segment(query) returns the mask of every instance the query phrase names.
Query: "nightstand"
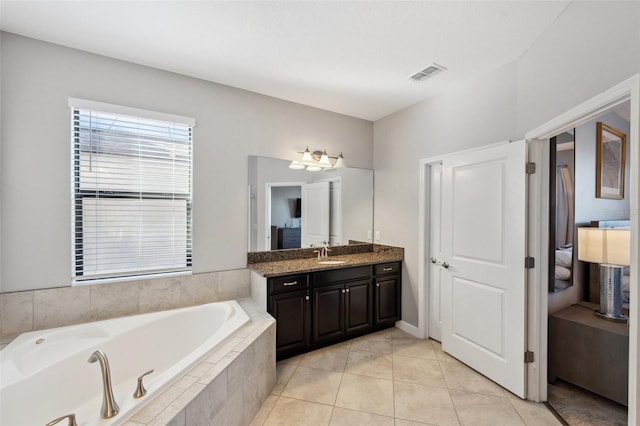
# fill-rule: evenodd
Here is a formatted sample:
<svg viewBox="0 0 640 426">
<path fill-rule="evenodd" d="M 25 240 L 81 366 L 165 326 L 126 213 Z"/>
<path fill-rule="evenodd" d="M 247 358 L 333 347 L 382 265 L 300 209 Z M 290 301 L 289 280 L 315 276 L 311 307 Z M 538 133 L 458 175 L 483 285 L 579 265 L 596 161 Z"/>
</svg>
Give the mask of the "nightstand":
<svg viewBox="0 0 640 426">
<path fill-rule="evenodd" d="M 629 332 L 627 323 L 612 322 L 595 317 L 593 311 L 599 308 L 598 304 L 580 302 L 549 316 L 549 381 L 552 383 L 559 378 L 624 405 L 628 405 Z"/>
</svg>

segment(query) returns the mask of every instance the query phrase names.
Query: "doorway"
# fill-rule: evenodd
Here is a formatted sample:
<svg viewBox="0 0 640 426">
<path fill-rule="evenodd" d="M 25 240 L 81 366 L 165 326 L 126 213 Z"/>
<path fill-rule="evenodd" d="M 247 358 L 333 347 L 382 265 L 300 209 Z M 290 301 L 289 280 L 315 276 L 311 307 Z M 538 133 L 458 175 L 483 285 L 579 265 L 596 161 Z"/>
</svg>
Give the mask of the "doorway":
<svg viewBox="0 0 640 426">
<path fill-rule="evenodd" d="M 526 398 L 533 401 L 547 401 L 547 381 L 548 273 L 549 269 L 548 258 L 549 237 L 548 232 L 548 179 L 549 165 L 548 138 L 573 128 L 626 101 L 630 101 L 631 121 L 629 136 L 629 152 L 631 160 L 630 181 L 630 211 L 636 213 L 631 215 L 631 259 L 630 302 L 629 397 L 631 401 L 637 401 L 638 363 L 638 288 L 638 176 L 639 153 L 638 144 L 640 105 L 640 77 L 636 75 L 614 87 L 526 134 L 526 139 L 531 141 L 529 148 L 529 160 L 537 164 L 537 171 L 529 180 L 529 213 L 527 246 L 529 255 L 535 259 L 535 267 L 527 270 L 527 323 L 525 331 L 527 351 L 532 352 L 533 361 L 526 364 L 527 376 Z M 425 338 L 429 336 L 430 308 L 428 298 L 430 288 L 428 274 L 430 230 L 428 221 L 429 209 L 430 167 L 437 159 L 421 161 L 420 168 L 419 263 L 418 303 L 419 307 L 418 326 L 418 336 Z M 629 424 L 637 424 L 639 419 L 636 407 L 633 403 L 629 408 Z"/>
</svg>

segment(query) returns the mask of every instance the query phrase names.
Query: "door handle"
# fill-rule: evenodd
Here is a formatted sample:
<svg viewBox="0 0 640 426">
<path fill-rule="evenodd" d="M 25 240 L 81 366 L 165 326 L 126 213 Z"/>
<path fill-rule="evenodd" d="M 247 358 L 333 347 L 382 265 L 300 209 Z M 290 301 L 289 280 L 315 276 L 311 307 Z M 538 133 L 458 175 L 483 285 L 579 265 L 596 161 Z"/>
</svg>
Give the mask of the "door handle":
<svg viewBox="0 0 640 426">
<path fill-rule="evenodd" d="M 442 261 L 442 268 L 443 266 L 446 270 L 447 269 L 451 266 L 450 265 L 448 262 L 444 261 L 443 263 Z"/>
<path fill-rule="evenodd" d="M 430 257 L 430 262 L 433 264 L 437 264 L 438 262 L 436 258 L 434 257 Z"/>
</svg>

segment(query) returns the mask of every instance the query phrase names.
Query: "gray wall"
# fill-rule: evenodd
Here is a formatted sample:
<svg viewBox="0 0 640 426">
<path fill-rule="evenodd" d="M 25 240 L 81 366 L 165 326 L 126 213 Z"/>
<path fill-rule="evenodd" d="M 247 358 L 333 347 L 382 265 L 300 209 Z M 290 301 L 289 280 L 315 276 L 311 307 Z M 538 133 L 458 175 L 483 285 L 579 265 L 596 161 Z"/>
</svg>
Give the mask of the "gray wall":
<svg viewBox="0 0 640 426">
<path fill-rule="evenodd" d="M 2 65 L 1 84 L 2 190 L 1 225 L 2 243 L 1 288 L 4 292 L 71 285 L 71 154 L 70 115 L 66 98 L 75 97 L 193 117 L 198 121 L 194 131 L 193 272 L 219 271 L 246 267 L 247 237 L 247 154 L 292 159 L 305 147 L 343 153 L 350 166 L 372 168 L 373 123 L 225 86 L 51 44 L 2 32 L 0 58 Z"/>
<path fill-rule="evenodd" d="M 405 247 L 405 261 L 403 275 L 403 319 L 416 326 L 418 322 L 417 296 L 418 292 L 418 237 L 419 159 L 476 147 L 511 139 L 523 139 L 526 132 L 531 130 L 640 71 L 640 2 L 572 2 L 565 11 L 529 49 L 525 54 L 516 60 L 441 96 L 430 99 L 374 122 L 375 225 L 381 234 L 381 242 Z"/>
</svg>

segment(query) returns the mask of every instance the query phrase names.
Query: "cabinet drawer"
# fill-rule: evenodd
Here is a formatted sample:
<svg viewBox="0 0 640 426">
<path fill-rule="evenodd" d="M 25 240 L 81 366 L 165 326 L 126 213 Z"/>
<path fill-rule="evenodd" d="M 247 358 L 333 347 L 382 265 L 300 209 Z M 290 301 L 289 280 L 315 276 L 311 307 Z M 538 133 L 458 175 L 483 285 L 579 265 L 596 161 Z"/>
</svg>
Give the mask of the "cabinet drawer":
<svg viewBox="0 0 640 426">
<path fill-rule="evenodd" d="M 317 272 L 313 274 L 313 286 L 319 286 L 345 281 L 359 279 L 368 279 L 371 275 L 371 266 L 363 266 L 361 267 L 355 267 L 340 269 Z"/>
<path fill-rule="evenodd" d="M 387 263 L 374 265 L 374 275 L 379 276 L 377 275 L 398 274 L 400 271 L 400 262 L 393 262 L 391 263 Z"/>
<path fill-rule="evenodd" d="M 286 291 L 302 290 L 308 288 L 308 274 L 301 274 L 299 275 L 293 275 L 280 277 L 270 278 L 268 284 L 268 290 L 269 294 L 271 294 Z"/>
</svg>

